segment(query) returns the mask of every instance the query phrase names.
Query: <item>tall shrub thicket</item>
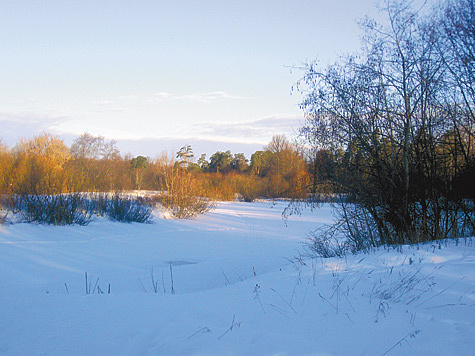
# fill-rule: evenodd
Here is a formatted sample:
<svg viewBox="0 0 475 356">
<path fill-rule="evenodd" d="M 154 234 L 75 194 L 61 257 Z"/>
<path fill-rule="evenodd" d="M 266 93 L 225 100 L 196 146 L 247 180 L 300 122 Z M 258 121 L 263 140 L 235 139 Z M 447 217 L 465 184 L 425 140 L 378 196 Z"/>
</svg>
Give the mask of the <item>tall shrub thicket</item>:
<svg viewBox="0 0 475 356">
<path fill-rule="evenodd" d="M 349 56 L 323 69 L 315 62 L 307 64 L 298 88 L 305 95 L 301 105 L 306 115 L 306 122 L 300 131 L 309 149 L 308 156 L 312 158 L 313 188 L 314 193 L 331 191 L 344 193 L 348 199 L 340 205 L 341 220 L 332 227 L 313 235 L 315 244 L 334 236 L 346 237 L 355 249 L 382 244 L 400 244 L 471 235 L 475 229 L 474 191 L 473 187 L 475 159 L 474 147 L 475 99 L 474 91 L 475 55 L 475 12 L 473 0 L 445 1 L 428 15 L 422 17 L 412 10 L 409 1 L 388 0 L 384 9 L 389 24 L 383 26 L 372 20 L 363 21 L 363 49 L 355 56 Z"/>
</svg>

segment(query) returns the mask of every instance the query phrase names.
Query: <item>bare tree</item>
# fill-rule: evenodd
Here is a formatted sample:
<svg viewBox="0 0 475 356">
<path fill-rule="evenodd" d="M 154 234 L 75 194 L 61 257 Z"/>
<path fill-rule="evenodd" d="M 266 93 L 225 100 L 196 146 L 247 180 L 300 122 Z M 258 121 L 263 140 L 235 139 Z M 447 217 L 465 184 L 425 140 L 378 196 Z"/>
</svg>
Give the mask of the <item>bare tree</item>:
<svg viewBox="0 0 475 356">
<path fill-rule="evenodd" d="M 377 238 L 372 238 L 371 243 L 397 244 L 453 236 L 461 232 L 451 223 L 443 222 L 448 215 L 457 216 L 446 202 L 448 197 L 440 171 L 443 166 L 451 163 L 439 155 L 441 143 L 454 123 L 440 103 L 446 92 L 447 67 L 440 55 L 440 42 L 426 19 L 419 19 L 417 13 L 411 10 L 409 1 L 387 1 L 384 10 L 388 17 L 389 26 L 382 26 L 369 19 L 362 22 L 364 33 L 364 47 L 359 56 L 349 57 L 322 70 L 313 62 L 304 68 L 306 74 L 298 86 L 306 96 L 300 107 L 306 111 L 306 124 L 301 130 L 302 136 L 312 145 L 314 153 L 323 148 L 336 158 L 341 150 L 345 152 L 339 164 L 342 169 L 334 171 L 332 179 L 355 203 L 342 206 L 343 227 L 346 235 L 356 241 L 365 235 L 361 231 L 368 231 L 370 226 L 377 232 Z"/>
<path fill-rule="evenodd" d="M 273 136 L 271 141 L 268 145 L 264 147 L 264 150 L 269 151 L 273 153 L 279 153 L 285 150 L 288 150 L 293 148 L 287 138 L 284 134 L 278 134 L 280 135 L 275 135 Z"/>
<path fill-rule="evenodd" d="M 455 89 L 456 95 L 455 100 L 459 105 L 463 105 L 465 113 L 468 116 L 471 126 L 467 131 L 473 136 L 473 125 L 475 121 L 475 88 L 473 84 L 475 81 L 475 4 L 473 0 L 449 0 L 444 2 L 439 11 L 438 20 L 434 25 L 434 31 L 440 39 L 440 53 L 446 67 L 450 74 L 449 83 L 452 89 Z"/>
<path fill-rule="evenodd" d="M 204 213 L 213 207 L 213 203 L 203 196 L 203 192 L 200 183 L 192 172 L 180 168 L 176 161 L 164 153 L 157 161 L 160 171 L 158 178 L 158 184 L 161 192 L 157 197 L 158 201 L 176 218 L 190 218 L 196 215 Z"/>
<path fill-rule="evenodd" d="M 112 140 L 108 141 L 102 136 L 94 136 L 88 133 L 84 133 L 75 140 L 71 146 L 71 150 L 72 156 L 76 158 L 97 159 L 111 159 L 119 157 L 119 151 L 116 146 L 116 141 Z"/>
</svg>

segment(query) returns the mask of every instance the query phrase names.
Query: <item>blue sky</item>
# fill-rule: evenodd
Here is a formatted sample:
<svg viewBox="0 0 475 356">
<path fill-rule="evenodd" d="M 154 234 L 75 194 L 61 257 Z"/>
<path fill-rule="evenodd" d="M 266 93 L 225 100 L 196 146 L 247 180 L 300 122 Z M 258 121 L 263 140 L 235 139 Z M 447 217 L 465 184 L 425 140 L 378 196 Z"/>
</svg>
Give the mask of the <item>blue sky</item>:
<svg viewBox="0 0 475 356">
<path fill-rule="evenodd" d="M 2 0 L 0 7 L 0 139 L 11 146 L 21 137 L 30 137 L 43 131 L 57 134 L 69 141 L 76 135 L 86 132 L 118 140 L 122 153 L 153 155 L 165 150 L 173 151 L 186 144 L 192 143 L 196 153 L 230 149 L 234 152 L 252 152 L 267 143 L 274 134 L 286 134 L 290 137 L 302 123 L 302 113 L 298 107 L 300 96 L 295 93 L 291 95 L 291 87 L 303 73 L 289 68 L 317 58 L 324 64 L 332 62 L 341 54 L 358 50 L 360 32 L 355 21 L 366 15 L 375 16 L 377 0 L 273 0 L 117 1 L 82 0 L 42 1 Z"/>
</svg>

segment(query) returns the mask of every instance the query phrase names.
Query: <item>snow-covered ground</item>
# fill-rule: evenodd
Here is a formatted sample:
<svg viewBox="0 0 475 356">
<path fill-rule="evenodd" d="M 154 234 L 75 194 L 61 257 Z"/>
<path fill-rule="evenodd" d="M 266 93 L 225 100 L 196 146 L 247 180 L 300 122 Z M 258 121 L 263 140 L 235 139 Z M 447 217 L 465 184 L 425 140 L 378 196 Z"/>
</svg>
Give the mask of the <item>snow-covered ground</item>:
<svg viewBox="0 0 475 356">
<path fill-rule="evenodd" d="M 53 227 L 30 224 L 0 225 L 0 354 L 11 355 L 475 355 L 475 256 L 471 240 L 451 241 L 440 249 L 436 244 L 363 254 L 340 259 L 295 260 L 306 233 L 326 222 L 331 222 L 332 214 L 329 206 L 283 221 L 281 215 L 286 203 L 257 202 L 253 203 L 219 203 L 215 210 L 191 220 L 162 219 L 158 213 L 154 224 L 121 224 L 99 219 L 86 226 Z"/>
</svg>

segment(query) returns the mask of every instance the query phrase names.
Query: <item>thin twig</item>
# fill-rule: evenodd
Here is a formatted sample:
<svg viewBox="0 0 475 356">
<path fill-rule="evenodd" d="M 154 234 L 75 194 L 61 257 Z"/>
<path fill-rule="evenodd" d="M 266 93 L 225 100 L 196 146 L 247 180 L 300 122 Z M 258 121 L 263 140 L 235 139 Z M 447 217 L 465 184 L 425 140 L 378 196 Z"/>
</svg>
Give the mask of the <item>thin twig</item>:
<svg viewBox="0 0 475 356">
<path fill-rule="evenodd" d="M 154 293 L 157 293 L 159 290 L 158 285 L 158 281 L 155 281 L 153 269 L 153 266 L 150 270 L 151 278 L 152 285 Z"/>
<path fill-rule="evenodd" d="M 335 306 L 325 298 L 320 294 L 322 293 L 318 293 L 321 299 L 328 303 L 331 306 L 335 309 L 338 314 L 338 308 Z"/>
<path fill-rule="evenodd" d="M 386 355 L 392 350 L 396 347 L 402 344 L 402 342 L 408 342 L 407 339 L 408 338 L 416 338 L 414 337 L 422 331 L 420 330 L 414 330 L 414 331 L 408 334 L 401 339 L 380 356 L 384 356 Z"/>
<path fill-rule="evenodd" d="M 280 295 L 277 291 L 272 288 L 270 289 L 277 294 L 289 307 L 296 315 L 297 313 L 293 307 L 285 300 L 286 299 L 281 296 L 283 295 Z"/>
<path fill-rule="evenodd" d="M 137 281 L 138 284 L 145 293 L 149 293 L 148 292 L 141 281 L 141 280 L 139 277 Z"/>
<path fill-rule="evenodd" d="M 233 315 L 233 318 L 231 326 L 219 337 L 218 336 L 218 340 L 220 339 L 229 332 L 232 331 L 235 326 L 241 327 L 240 326 L 241 322 L 235 323 L 235 315 Z"/>
<path fill-rule="evenodd" d="M 166 293 L 166 290 L 164 280 L 164 273 L 162 269 L 162 282 L 163 292 Z"/>
<path fill-rule="evenodd" d="M 433 298 L 437 296 L 438 296 L 443 293 L 447 290 L 452 287 L 459 282 L 468 277 L 466 276 L 463 277 L 453 283 L 449 286 L 438 293 L 433 295 L 429 298 L 423 302 L 417 305 L 417 307 L 419 307 L 427 302 Z"/>
<path fill-rule="evenodd" d="M 99 277 L 98 277 L 95 283 L 93 290 L 93 295 L 94 293 L 94 292 L 96 289 L 99 279 Z"/>
<path fill-rule="evenodd" d="M 222 268 L 221 267 L 221 271 L 225 279 L 225 286 L 227 286 L 231 284 L 228 279 Z"/>
<path fill-rule="evenodd" d="M 278 307 L 273 304 L 267 304 L 279 313 L 289 319 L 291 318 L 286 314 L 284 310 Z"/>
<path fill-rule="evenodd" d="M 265 310 L 261 301 L 260 296 L 260 287 L 257 283 L 254 290 L 255 295 L 254 300 L 258 300 L 262 310 L 265 315 Z"/>
<path fill-rule="evenodd" d="M 201 333 L 210 332 L 210 329 L 208 327 L 204 327 L 200 329 L 188 337 L 187 340 L 188 340 L 197 334 L 201 332 Z"/>
<path fill-rule="evenodd" d="M 170 266 L 171 282 L 171 294 L 175 294 L 174 288 L 173 273 L 172 269 L 172 265 L 170 262 Z"/>
</svg>

